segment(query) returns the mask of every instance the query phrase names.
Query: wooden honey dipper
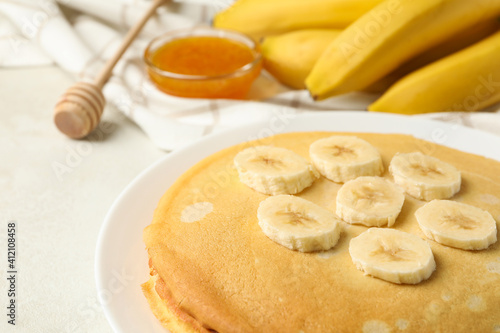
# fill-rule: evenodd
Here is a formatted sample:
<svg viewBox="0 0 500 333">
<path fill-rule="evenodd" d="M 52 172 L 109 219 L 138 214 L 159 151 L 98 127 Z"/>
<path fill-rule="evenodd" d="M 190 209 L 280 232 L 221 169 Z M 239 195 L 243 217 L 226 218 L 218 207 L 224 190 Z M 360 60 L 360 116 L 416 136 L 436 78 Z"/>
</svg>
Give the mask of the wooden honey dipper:
<svg viewBox="0 0 500 333">
<path fill-rule="evenodd" d="M 83 82 L 78 82 L 67 90 L 61 97 L 54 110 L 54 120 L 55 124 L 59 130 L 70 138 L 79 139 L 88 135 L 99 123 L 105 104 L 105 99 L 102 93 L 102 89 L 111 76 L 113 68 L 138 34 L 151 16 L 156 12 L 157 8 L 169 0 L 154 0 L 146 12 L 142 17 L 128 32 L 119 48 L 111 59 L 110 58 L 93 83 Z"/>
</svg>

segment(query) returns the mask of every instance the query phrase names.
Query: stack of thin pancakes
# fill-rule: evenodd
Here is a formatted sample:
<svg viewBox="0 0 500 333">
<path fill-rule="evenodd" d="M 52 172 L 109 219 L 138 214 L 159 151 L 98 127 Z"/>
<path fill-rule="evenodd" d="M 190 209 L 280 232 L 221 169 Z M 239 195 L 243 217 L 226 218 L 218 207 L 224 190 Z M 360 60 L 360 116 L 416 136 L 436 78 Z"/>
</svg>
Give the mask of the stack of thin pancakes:
<svg viewBox="0 0 500 333">
<path fill-rule="evenodd" d="M 290 250 L 268 239 L 258 225 L 257 210 L 259 203 L 268 197 L 251 189 L 240 182 L 233 163 L 234 156 L 247 147 L 265 144 L 290 149 L 309 160 L 309 146 L 313 141 L 339 133 L 305 132 L 282 134 L 263 140 L 240 144 L 221 151 L 199 162 L 178 179 L 162 198 L 155 212 L 153 222 L 144 230 L 144 239 L 150 258 L 151 278 L 143 286 L 143 290 L 156 317 L 172 332 L 440 332 L 500 332 L 500 241 L 481 251 L 467 251 L 448 247 L 427 239 L 419 228 L 414 212 L 426 203 L 408 196 L 393 228 L 417 235 L 430 244 L 437 266 L 436 270 L 429 279 L 416 285 L 398 285 L 365 275 L 354 266 L 348 251 L 349 241 L 367 229 L 363 226 L 345 224 L 338 244 L 329 251 L 305 253 Z M 405 135 L 356 133 L 355 135 L 371 143 L 381 154 L 385 169 L 383 177 L 393 180 L 386 167 L 397 152 L 422 152 L 454 165 L 462 173 L 462 188 L 451 200 L 467 203 L 489 211 L 495 219 L 499 231 L 500 217 L 500 162 L 462 152 Z M 314 184 L 297 195 L 335 212 L 336 194 L 341 185 L 320 177 Z"/>
</svg>

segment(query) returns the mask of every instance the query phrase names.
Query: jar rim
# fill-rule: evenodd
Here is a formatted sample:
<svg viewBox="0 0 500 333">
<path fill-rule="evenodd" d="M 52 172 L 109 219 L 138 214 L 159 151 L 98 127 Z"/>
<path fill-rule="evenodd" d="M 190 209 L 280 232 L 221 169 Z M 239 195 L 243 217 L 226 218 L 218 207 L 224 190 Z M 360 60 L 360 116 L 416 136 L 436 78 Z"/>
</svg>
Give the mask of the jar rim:
<svg viewBox="0 0 500 333">
<path fill-rule="evenodd" d="M 170 31 L 154 38 L 145 49 L 143 59 L 149 69 L 162 76 L 173 79 L 202 81 L 203 80 L 213 80 L 226 79 L 243 75 L 251 70 L 260 63 L 262 59 L 262 55 L 260 51 L 259 44 L 252 38 L 240 32 L 224 29 L 205 27 L 192 27 L 190 28 L 178 29 Z M 244 65 L 229 73 L 214 75 L 196 75 L 175 73 L 161 69 L 152 63 L 151 57 L 158 46 L 162 46 L 171 41 L 190 37 L 214 37 L 227 39 L 245 44 L 252 51 L 253 59 L 252 61 Z"/>
</svg>

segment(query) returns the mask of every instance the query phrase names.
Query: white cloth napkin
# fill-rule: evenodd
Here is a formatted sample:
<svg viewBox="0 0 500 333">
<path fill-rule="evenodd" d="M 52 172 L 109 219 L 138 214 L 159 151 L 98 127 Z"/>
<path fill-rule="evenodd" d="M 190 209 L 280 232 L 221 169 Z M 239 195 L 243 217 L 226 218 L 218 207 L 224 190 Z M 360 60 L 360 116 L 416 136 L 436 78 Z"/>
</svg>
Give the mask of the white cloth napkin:
<svg viewBox="0 0 500 333">
<path fill-rule="evenodd" d="M 140 126 L 157 146 L 166 150 L 173 150 L 215 131 L 298 112 L 317 112 L 323 110 L 363 110 L 378 96 L 361 93 L 355 93 L 330 99 L 319 103 L 313 102 L 306 91 L 291 91 L 279 84 L 264 72 L 254 85 L 247 101 L 195 99 L 178 98 L 159 92 L 147 78 L 142 60 L 142 55 L 147 44 L 153 37 L 173 29 L 191 27 L 197 25 L 208 25 L 214 13 L 229 5 L 232 0 L 179 0 L 159 9 L 158 14 L 149 21 L 141 34 L 131 46 L 115 69 L 113 75 L 103 90 L 109 105 L 118 109 Z M 91 80 L 119 45 L 127 28 L 139 19 L 151 2 L 142 0 L 46 0 L 2 0 L 0 4 L 0 67 L 35 66 L 54 63 L 79 79 Z M 429 117 L 454 122 L 487 130 L 500 135 L 500 114 L 490 112 L 469 114 L 463 113 L 425 115 Z M 73 12 L 70 22 L 60 9 L 60 5 L 71 8 Z"/>
</svg>

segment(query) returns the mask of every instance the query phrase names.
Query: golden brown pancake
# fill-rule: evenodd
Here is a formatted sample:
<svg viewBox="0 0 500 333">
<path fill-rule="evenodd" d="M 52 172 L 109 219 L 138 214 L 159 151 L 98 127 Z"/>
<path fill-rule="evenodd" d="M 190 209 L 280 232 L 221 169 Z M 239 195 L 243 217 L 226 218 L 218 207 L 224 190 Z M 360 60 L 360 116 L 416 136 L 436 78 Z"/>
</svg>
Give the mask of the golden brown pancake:
<svg viewBox="0 0 500 333">
<path fill-rule="evenodd" d="M 317 139 L 341 133 L 306 132 L 281 134 L 264 140 L 240 144 L 221 151 L 199 162 L 178 179 L 162 198 L 155 212 L 152 224 L 144 230 L 144 240 L 149 254 L 153 278 L 142 287 L 156 317 L 173 332 L 205 332 L 209 330 L 220 332 L 500 332 L 500 241 L 481 251 L 466 251 L 445 246 L 429 240 L 437 265 L 436 270 L 429 279 L 416 285 L 398 285 L 365 275 L 352 263 L 348 250 L 349 240 L 368 228 L 345 224 L 339 242 L 332 250 L 313 253 L 302 253 L 285 248 L 267 238 L 259 227 L 256 213 L 259 203 L 268 197 L 249 188 L 240 182 L 233 165 L 233 158 L 239 151 L 250 146 L 266 144 L 290 149 L 309 160 L 308 146 Z M 387 168 L 394 153 L 420 151 L 454 165 L 462 172 L 462 188 L 452 199 L 479 207 L 490 212 L 497 222 L 497 230 L 500 222 L 500 162 L 438 145 L 406 135 L 353 133 L 342 133 L 357 136 L 369 142 L 380 151 L 386 171 L 383 176 L 392 180 Z M 298 195 L 335 212 L 336 193 L 341 186 L 322 177 Z M 393 228 L 412 233 L 426 240 L 414 217 L 414 212 L 426 202 L 407 196 L 402 211 Z"/>
</svg>

